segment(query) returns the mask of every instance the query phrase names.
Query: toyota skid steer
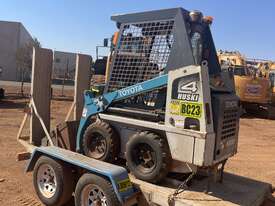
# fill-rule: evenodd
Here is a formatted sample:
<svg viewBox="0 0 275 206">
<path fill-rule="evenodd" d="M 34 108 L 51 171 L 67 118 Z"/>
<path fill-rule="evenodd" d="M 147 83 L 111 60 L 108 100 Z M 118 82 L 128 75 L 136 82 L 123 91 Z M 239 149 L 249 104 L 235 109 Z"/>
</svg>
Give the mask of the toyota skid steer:
<svg viewBox="0 0 275 206">
<path fill-rule="evenodd" d="M 114 163 L 121 159 L 125 159 L 130 172 L 139 179 L 155 183 L 161 181 L 169 172 L 186 173 L 212 169 L 223 166 L 228 158 L 236 154 L 237 150 L 239 123 L 239 99 L 235 93 L 233 74 L 221 71 L 210 29 L 212 21 L 211 17 L 204 17 L 201 12 L 196 11 L 190 12 L 180 8 L 129 14 L 117 15 L 112 17 L 119 30 L 118 41 L 112 55 L 112 60 L 103 96 L 96 96 L 91 90 L 84 93 L 85 105 L 77 134 L 76 151 L 98 160 Z"/>
<path fill-rule="evenodd" d="M 18 154 L 18 160 L 29 159 L 26 169 L 27 173 L 33 171 L 33 182 L 36 193 L 43 204 L 50 206 L 68 205 L 74 195 L 75 206 L 90 205 L 126 206 L 137 205 L 145 205 L 144 201 L 149 204 L 168 205 L 188 204 L 177 197 L 196 173 L 217 174 L 215 180 L 222 180 L 223 169 L 227 159 L 234 155 L 237 151 L 239 120 L 239 100 L 234 91 L 234 75 L 221 70 L 210 30 L 211 18 L 205 17 L 198 11 L 190 12 L 180 8 L 114 16 L 112 18 L 116 23 L 119 30 L 116 36 L 115 47 L 111 53 L 106 75 L 107 79 L 103 94 L 90 90 L 84 93 L 85 101 L 81 121 L 68 121 L 57 126 L 55 130 L 49 133 L 40 115 L 36 105 L 36 94 L 40 91 L 34 91 L 30 103 L 32 117 L 37 117 L 46 136 L 37 136 L 34 141 L 33 136 L 29 139 L 21 136 L 23 128 L 29 114 L 25 114 L 17 136 L 19 142 L 27 149 L 26 153 Z M 182 180 L 183 173 L 190 173 L 189 177 L 183 181 L 172 194 L 170 187 L 159 190 L 156 185 L 147 182 L 158 183 L 164 179 L 169 172 L 169 177 Z M 33 69 L 33 74 L 39 74 L 38 70 Z M 137 178 L 127 175 L 129 171 Z M 237 194 L 244 194 L 243 190 Z"/>
</svg>

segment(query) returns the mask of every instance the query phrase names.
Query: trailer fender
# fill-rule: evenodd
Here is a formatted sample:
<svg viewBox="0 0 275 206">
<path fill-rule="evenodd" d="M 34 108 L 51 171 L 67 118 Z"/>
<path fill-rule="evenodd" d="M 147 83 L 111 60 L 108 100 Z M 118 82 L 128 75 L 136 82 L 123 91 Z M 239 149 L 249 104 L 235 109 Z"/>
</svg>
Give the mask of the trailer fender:
<svg viewBox="0 0 275 206">
<path fill-rule="evenodd" d="M 100 161 L 90 158 L 78 153 L 63 149 L 53 146 L 47 147 L 39 147 L 34 150 L 28 163 L 26 168 L 26 172 L 29 172 L 33 171 L 35 165 L 40 156 L 44 155 L 49 157 L 66 163 L 76 167 L 81 168 L 89 172 L 103 177 L 109 180 L 113 186 L 115 192 L 120 202 L 123 203 L 132 196 L 135 192 L 134 188 L 129 178 L 127 170 L 125 168 L 115 165 Z"/>
</svg>

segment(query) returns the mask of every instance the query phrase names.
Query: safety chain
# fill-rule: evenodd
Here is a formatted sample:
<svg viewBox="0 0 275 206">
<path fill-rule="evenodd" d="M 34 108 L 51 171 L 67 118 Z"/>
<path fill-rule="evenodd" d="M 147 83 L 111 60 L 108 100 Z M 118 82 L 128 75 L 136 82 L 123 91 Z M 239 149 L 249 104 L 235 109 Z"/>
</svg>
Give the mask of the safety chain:
<svg viewBox="0 0 275 206">
<path fill-rule="evenodd" d="M 188 187 L 188 185 L 187 185 L 190 180 L 196 175 L 196 172 L 192 172 L 184 182 L 182 182 L 174 192 L 174 193 L 169 195 L 168 200 L 168 204 L 169 206 L 173 206 L 175 203 L 175 198 L 180 194 L 185 191 Z"/>
</svg>

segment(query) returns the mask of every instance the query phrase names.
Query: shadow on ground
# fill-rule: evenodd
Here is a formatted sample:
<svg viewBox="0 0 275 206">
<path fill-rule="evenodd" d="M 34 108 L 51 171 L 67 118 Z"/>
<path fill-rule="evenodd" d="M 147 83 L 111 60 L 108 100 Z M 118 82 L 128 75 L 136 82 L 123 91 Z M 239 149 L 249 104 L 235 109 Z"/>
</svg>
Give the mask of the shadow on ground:
<svg viewBox="0 0 275 206">
<path fill-rule="evenodd" d="M 250 110 L 246 113 L 241 116 L 243 118 L 248 119 L 252 119 L 256 118 L 261 119 L 266 119 L 275 120 L 275 107 L 271 107 L 267 109 L 258 109 L 252 110 L 252 109 Z"/>
<path fill-rule="evenodd" d="M 6 99 L 2 99 L 4 100 L 0 100 L 0 109 L 22 109 L 26 107 L 27 105 L 27 100 L 25 101 L 20 102 L 16 101 L 16 102 L 9 99 L 10 100 Z"/>
</svg>

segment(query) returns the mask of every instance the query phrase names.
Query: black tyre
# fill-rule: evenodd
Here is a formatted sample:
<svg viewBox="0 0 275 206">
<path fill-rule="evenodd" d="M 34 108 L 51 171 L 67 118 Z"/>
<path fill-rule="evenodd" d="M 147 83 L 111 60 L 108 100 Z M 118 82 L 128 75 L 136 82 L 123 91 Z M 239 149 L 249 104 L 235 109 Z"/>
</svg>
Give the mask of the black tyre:
<svg viewBox="0 0 275 206">
<path fill-rule="evenodd" d="M 84 174 L 79 180 L 76 187 L 75 194 L 75 206 L 101 205 L 108 206 L 119 206 L 120 204 L 114 191 L 111 183 L 105 179 L 101 177 L 97 176 L 93 174 Z"/>
<path fill-rule="evenodd" d="M 4 99 L 5 97 L 5 90 L 2 88 L 0 88 L 0 99 Z"/>
<path fill-rule="evenodd" d="M 267 118 L 273 120 L 275 120 L 275 106 L 270 106 L 270 104 L 267 108 Z"/>
<path fill-rule="evenodd" d="M 126 146 L 126 156 L 127 164 L 131 172 L 139 179 L 154 183 L 160 182 L 167 174 L 170 166 L 171 158 L 168 145 L 166 141 L 162 138 L 154 133 L 148 132 L 140 132 L 133 136 L 129 141 Z"/>
<path fill-rule="evenodd" d="M 86 130 L 84 134 L 82 146 L 84 154 L 89 157 L 99 160 L 112 163 L 118 157 L 120 150 L 120 140 L 118 136 L 114 130 L 109 124 L 103 121 L 96 121 L 90 125 Z"/>
<path fill-rule="evenodd" d="M 66 203 L 71 199 L 73 191 L 73 185 L 72 171 L 67 167 L 57 161 L 45 156 L 41 156 L 36 163 L 33 173 L 33 182 L 35 190 L 41 202 L 48 206 L 60 206 Z"/>
</svg>

